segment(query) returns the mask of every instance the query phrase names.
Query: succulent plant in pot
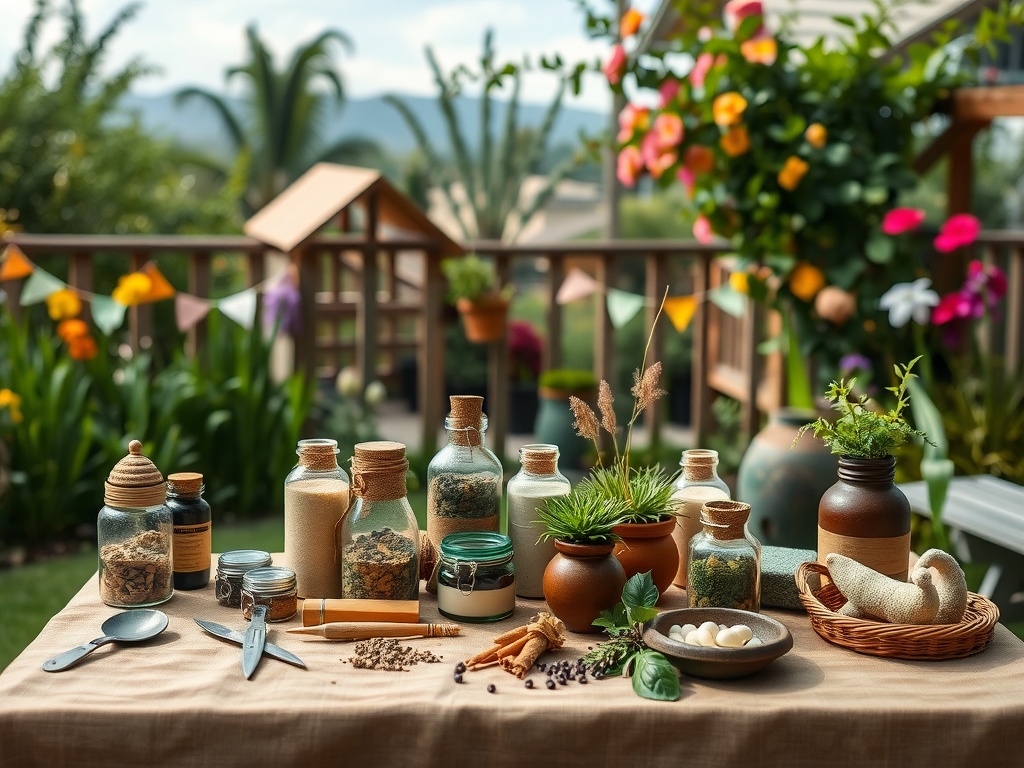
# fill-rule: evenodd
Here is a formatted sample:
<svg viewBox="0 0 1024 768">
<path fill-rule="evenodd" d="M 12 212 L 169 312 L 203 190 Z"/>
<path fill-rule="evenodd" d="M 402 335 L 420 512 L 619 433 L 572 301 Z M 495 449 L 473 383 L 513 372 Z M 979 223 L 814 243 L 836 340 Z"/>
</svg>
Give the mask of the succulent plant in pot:
<svg viewBox="0 0 1024 768">
<path fill-rule="evenodd" d="M 495 271 L 492 265 L 475 254 L 469 254 L 456 258 L 448 258 L 441 262 L 441 269 L 448 283 L 448 299 L 460 312 L 467 338 L 474 343 L 486 343 L 496 341 L 504 337 L 512 290 L 511 285 L 499 290 Z"/>
</svg>

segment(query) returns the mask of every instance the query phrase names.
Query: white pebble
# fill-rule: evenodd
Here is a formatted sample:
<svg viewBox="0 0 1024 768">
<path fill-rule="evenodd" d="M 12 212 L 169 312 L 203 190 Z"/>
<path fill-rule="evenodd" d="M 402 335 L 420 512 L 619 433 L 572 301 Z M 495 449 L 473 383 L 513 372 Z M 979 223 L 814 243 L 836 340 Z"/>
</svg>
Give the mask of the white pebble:
<svg viewBox="0 0 1024 768">
<path fill-rule="evenodd" d="M 684 636 L 678 629 L 672 628 L 668 635 L 669 639 L 676 641 L 683 641 Z"/>
<path fill-rule="evenodd" d="M 690 645 L 697 646 L 701 645 L 697 638 L 697 630 L 695 629 L 688 633 L 685 637 L 683 641 L 686 644 Z"/>
<path fill-rule="evenodd" d="M 710 631 L 715 636 L 719 630 L 719 626 L 713 622 L 708 621 L 701 624 L 697 629 Z"/>
<path fill-rule="evenodd" d="M 727 625 L 723 624 L 719 624 L 718 627 L 719 627 L 719 631 L 723 630 L 728 629 Z"/>
<path fill-rule="evenodd" d="M 756 637 L 752 637 L 744 646 L 747 647 L 759 646 L 763 645 L 762 641 Z"/>
<path fill-rule="evenodd" d="M 684 637 L 698 628 L 694 625 L 689 623 L 682 626 L 680 630 L 681 633 Z"/>
<path fill-rule="evenodd" d="M 705 624 L 700 627 L 696 632 L 696 637 L 699 644 L 706 647 L 716 647 L 717 625 L 711 625 L 712 629 Z"/>
<path fill-rule="evenodd" d="M 744 641 L 740 634 L 736 628 L 725 628 L 720 631 L 716 638 L 716 643 L 719 647 L 736 648 L 743 646 Z"/>
<path fill-rule="evenodd" d="M 682 627 L 677 624 L 670 626 L 669 635 L 682 633 Z"/>
<path fill-rule="evenodd" d="M 739 635 L 743 644 L 750 640 L 753 636 L 752 630 L 746 625 L 741 625 L 733 626 L 732 630 Z"/>
</svg>

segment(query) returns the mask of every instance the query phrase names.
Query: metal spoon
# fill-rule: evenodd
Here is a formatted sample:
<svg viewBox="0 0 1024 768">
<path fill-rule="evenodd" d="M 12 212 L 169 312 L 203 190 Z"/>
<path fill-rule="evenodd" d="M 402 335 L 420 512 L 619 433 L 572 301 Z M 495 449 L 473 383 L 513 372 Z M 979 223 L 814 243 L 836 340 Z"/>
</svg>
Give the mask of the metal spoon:
<svg viewBox="0 0 1024 768">
<path fill-rule="evenodd" d="M 62 671 L 73 665 L 100 646 L 113 641 L 122 642 L 135 642 L 149 639 L 163 632 L 168 624 L 168 618 L 162 611 L 147 609 L 120 612 L 107 619 L 101 626 L 104 636 L 58 655 L 46 661 L 42 667 L 45 671 L 52 672 Z"/>
</svg>

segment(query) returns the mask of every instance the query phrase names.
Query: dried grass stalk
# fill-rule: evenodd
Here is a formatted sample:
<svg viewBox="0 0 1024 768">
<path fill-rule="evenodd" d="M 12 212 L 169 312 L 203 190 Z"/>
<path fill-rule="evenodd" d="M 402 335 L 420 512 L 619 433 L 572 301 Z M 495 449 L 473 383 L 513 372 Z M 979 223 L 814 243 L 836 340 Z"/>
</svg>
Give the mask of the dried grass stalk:
<svg viewBox="0 0 1024 768">
<path fill-rule="evenodd" d="M 649 366 L 641 375 L 639 369 L 634 371 L 634 385 L 631 391 L 637 401 L 637 413 L 645 410 L 668 392 L 658 388 L 662 370 L 662 363 L 658 361 Z"/>
<path fill-rule="evenodd" d="M 590 406 L 576 396 L 570 396 L 570 407 L 575 419 L 573 426 L 577 434 L 585 438 L 593 441 L 597 441 L 599 437 L 599 423 L 596 415 Z"/>
<path fill-rule="evenodd" d="M 613 396 L 609 383 L 602 379 L 599 384 L 598 406 L 601 414 L 601 426 L 610 434 L 614 436 L 617 432 L 617 425 L 615 412 L 613 406 Z"/>
</svg>

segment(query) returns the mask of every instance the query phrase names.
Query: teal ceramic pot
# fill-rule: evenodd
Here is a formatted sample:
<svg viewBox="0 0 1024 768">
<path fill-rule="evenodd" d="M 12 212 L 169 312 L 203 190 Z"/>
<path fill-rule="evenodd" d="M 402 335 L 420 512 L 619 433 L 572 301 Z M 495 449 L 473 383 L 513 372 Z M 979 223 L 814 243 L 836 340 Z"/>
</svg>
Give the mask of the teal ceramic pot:
<svg viewBox="0 0 1024 768">
<path fill-rule="evenodd" d="M 592 405 L 594 398 L 594 390 L 573 391 L 540 387 L 538 391 L 538 408 L 535 429 L 534 442 L 558 445 L 560 454 L 560 465 L 578 469 L 586 452 L 593 446 L 590 442 L 577 435 L 573 427 L 574 419 L 569 404 L 569 396 L 575 396 Z"/>
<path fill-rule="evenodd" d="M 838 460 L 825 445 L 808 431 L 794 444 L 799 428 L 817 417 L 816 413 L 804 410 L 783 408 L 772 414 L 767 425 L 754 437 L 741 462 L 738 475 L 736 499 L 752 505 L 748 526 L 751 533 L 764 543 L 771 545 L 815 550 L 817 545 L 818 503 L 825 491 L 835 483 Z"/>
</svg>

